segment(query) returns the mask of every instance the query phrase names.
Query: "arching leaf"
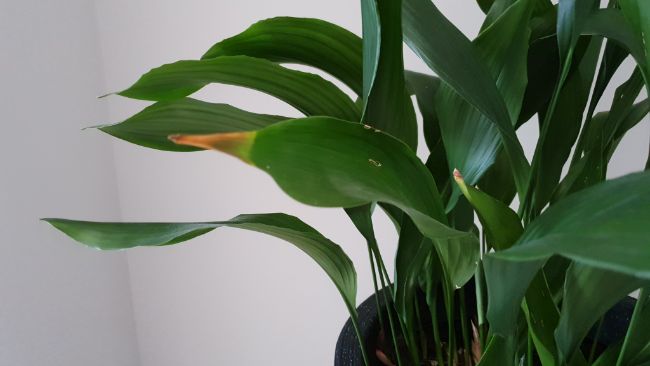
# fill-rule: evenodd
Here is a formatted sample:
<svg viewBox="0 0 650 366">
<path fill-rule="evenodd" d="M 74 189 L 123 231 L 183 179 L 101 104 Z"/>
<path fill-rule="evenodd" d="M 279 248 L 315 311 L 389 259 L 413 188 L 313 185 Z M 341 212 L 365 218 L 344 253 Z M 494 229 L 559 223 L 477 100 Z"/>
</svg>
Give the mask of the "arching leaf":
<svg viewBox="0 0 650 366">
<path fill-rule="evenodd" d="M 243 56 L 223 56 L 219 58 L 195 61 L 181 61 L 156 68 L 143 75 L 135 84 L 117 94 L 131 98 L 156 101 L 170 101 L 190 95 L 210 83 L 220 83 L 241 86 L 261 91 L 285 101 L 306 115 L 326 115 L 352 121 L 359 121 L 359 109 L 348 96 L 331 83 L 316 75 L 285 68 L 267 60 Z"/>
<path fill-rule="evenodd" d="M 337 25 L 319 19 L 286 17 L 277 17 L 257 22 L 241 33 L 219 42 L 214 45 L 203 55 L 202 59 L 208 59 L 223 56 L 233 56 L 242 55 L 266 59 L 277 62 L 302 64 L 314 67 L 324 71 L 334 76 L 346 84 L 358 95 L 362 95 L 362 42 L 360 37 Z"/>
<path fill-rule="evenodd" d="M 226 104 L 215 104 L 188 98 L 184 98 L 168 102 L 158 102 L 146 108 L 140 112 L 117 124 L 100 126 L 99 129 L 113 136 L 141 146 L 168 151 L 195 151 L 200 149 L 194 147 L 177 145 L 168 140 L 168 136 L 175 134 L 202 134 L 256 130 L 289 118 L 285 117 L 259 114 L 245 111 Z"/>
</svg>

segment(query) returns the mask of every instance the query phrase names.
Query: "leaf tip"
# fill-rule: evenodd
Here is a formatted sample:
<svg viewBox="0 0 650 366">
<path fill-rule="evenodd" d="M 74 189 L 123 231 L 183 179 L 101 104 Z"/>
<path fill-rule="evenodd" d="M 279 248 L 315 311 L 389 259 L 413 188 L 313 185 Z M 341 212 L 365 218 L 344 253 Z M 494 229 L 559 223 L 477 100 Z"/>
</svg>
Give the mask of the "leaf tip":
<svg viewBox="0 0 650 366">
<path fill-rule="evenodd" d="M 455 180 L 458 181 L 464 181 L 464 179 L 462 174 L 456 167 L 453 171 L 453 175 Z"/>
<path fill-rule="evenodd" d="M 221 133 L 201 135 L 187 135 L 177 134 L 169 135 L 168 139 L 175 144 L 195 147 L 206 150 L 217 150 L 237 157 L 245 162 L 250 163 L 250 149 L 251 149 L 255 132 L 230 132 L 228 133 Z"/>
</svg>

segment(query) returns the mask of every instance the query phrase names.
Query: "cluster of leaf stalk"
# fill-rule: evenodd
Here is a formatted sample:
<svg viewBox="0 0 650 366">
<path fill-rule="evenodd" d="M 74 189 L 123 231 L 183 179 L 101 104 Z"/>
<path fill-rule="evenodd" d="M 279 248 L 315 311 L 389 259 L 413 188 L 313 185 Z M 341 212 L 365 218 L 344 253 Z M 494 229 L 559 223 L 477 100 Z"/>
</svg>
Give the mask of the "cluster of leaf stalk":
<svg viewBox="0 0 650 366">
<path fill-rule="evenodd" d="M 603 9 L 598 0 L 478 0 L 486 16 L 478 36 L 470 41 L 428 0 L 362 0 L 362 38 L 327 21 L 287 17 L 262 20 L 240 34 L 217 43 L 198 60 L 180 61 L 153 69 L 118 95 L 156 102 L 121 123 L 99 127 L 106 133 L 141 146 L 170 151 L 220 150 L 268 173 L 289 196 L 308 205 L 342 208 L 366 240 L 375 289 L 381 327 L 392 345 L 379 353 L 384 362 L 404 366 L 434 361 L 439 365 L 650 365 L 650 246 L 650 173 L 644 171 L 606 181 L 607 166 L 622 138 L 648 114 L 650 103 L 640 99 L 650 82 L 650 0 L 611 0 Z M 342 296 L 358 333 L 355 268 L 341 248 L 304 222 L 285 214 L 250 214 L 228 220 L 187 223 L 104 223 L 48 218 L 52 225 L 84 244 L 104 250 L 175 244 L 224 226 L 256 231 L 287 240 L 313 258 L 333 281 Z M 305 115 L 304 119 L 258 114 L 227 105 L 191 99 L 190 95 L 210 83 L 223 83 L 257 90 L 282 100 Z M 607 311 L 636 288 L 641 290 L 626 335 L 610 344 L 599 344 L 598 330 Z M 400 235 L 392 282 L 374 236 L 372 212 L 378 206 L 392 219 Z M 596 114 L 596 107 L 626 59 L 634 61 L 634 70 L 616 90 L 609 111 Z M 539 136 L 531 162 L 526 158 L 515 130 L 538 117 Z M 407 44 L 437 76 L 403 70 L 403 43 Z M 352 90 L 353 97 L 321 76 L 288 68 L 284 64 L 304 64 L 329 74 Z M 414 105 L 418 107 L 429 158 L 423 163 L 416 155 L 419 127 Z M 376 350 L 364 350 L 364 339 L 359 339 L 365 365 L 370 365 Z M 469 288 L 475 288 L 476 302 L 465 299 Z M 516 212 L 510 207 L 516 197 L 519 204 Z M 425 332 L 425 322 L 431 322 L 431 333 Z"/>
</svg>

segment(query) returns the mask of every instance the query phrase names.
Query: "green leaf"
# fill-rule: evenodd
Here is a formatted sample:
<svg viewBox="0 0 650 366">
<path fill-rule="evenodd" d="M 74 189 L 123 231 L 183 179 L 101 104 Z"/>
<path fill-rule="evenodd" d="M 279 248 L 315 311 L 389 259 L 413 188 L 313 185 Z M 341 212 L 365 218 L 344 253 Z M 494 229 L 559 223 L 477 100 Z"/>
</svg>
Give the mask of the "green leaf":
<svg viewBox="0 0 650 366">
<path fill-rule="evenodd" d="M 423 236 L 409 217 L 405 216 L 402 221 L 395 262 L 395 307 L 400 319 L 404 325 L 406 331 L 404 335 L 412 359 L 414 363 L 419 364 L 417 348 L 417 343 L 414 338 L 415 329 L 421 325 L 417 323 L 414 304 L 416 300 L 416 296 L 419 285 L 419 280 L 422 273 L 425 268 L 426 260 L 431 256 L 433 248 L 431 240 Z"/>
<path fill-rule="evenodd" d="M 534 209 L 538 212 L 548 203 L 555 188 L 560 180 L 562 170 L 576 140 L 579 134 L 582 123 L 584 110 L 588 102 L 594 75 L 599 59 L 601 43 L 601 39 L 592 39 L 589 43 L 587 50 L 577 66 L 576 70 L 569 75 L 559 92 L 558 99 L 551 116 L 545 119 L 546 127 L 544 137 L 537 146 L 533 166 L 533 173 L 535 181 L 533 204 Z"/>
<path fill-rule="evenodd" d="M 588 332 L 599 319 L 615 304 L 631 292 L 641 286 L 643 281 L 630 276 L 615 272 L 595 268 L 575 262 L 569 269 L 566 276 L 560 319 L 556 332 L 556 339 L 561 361 L 570 359 Z"/>
<path fill-rule="evenodd" d="M 650 3 L 645 0 L 620 0 L 620 6 L 633 31 L 637 34 L 641 41 L 635 43 L 642 46 L 642 53 L 634 49 L 638 48 L 627 43 L 626 45 L 631 48 L 630 51 L 643 71 L 647 88 L 650 89 L 650 53 L 648 52 L 650 41 L 650 23 L 648 20 L 650 17 Z M 612 28 L 619 25 L 617 24 L 612 24 Z M 617 40 L 621 42 L 626 42 L 619 39 Z"/>
<path fill-rule="evenodd" d="M 516 365 L 517 361 L 511 355 L 515 354 L 516 344 L 512 338 L 506 338 L 496 335 L 491 337 L 489 342 L 477 366 L 486 366 L 509 365 Z"/>
<path fill-rule="evenodd" d="M 557 349 L 554 337 L 554 330 L 558 323 L 559 314 L 543 271 L 539 271 L 533 279 L 526 293 L 523 308 L 525 312 L 530 334 L 532 338 L 540 360 L 543 366 L 555 366 L 557 358 Z"/>
<path fill-rule="evenodd" d="M 558 46 L 562 63 L 566 71 L 571 60 L 574 49 L 581 34 L 586 20 L 589 16 L 599 5 L 599 1 L 595 0 L 560 0 L 558 4 L 557 29 Z M 563 79 L 561 79 L 559 84 L 563 84 Z"/>
<path fill-rule="evenodd" d="M 187 98 L 166 102 L 158 102 L 146 108 L 140 112 L 117 124 L 100 126 L 99 129 L 113 136 L 144 147 L 170 151 L 195 151 L 200 149 L 194 147 L 177 145 L 168 140 L 168 136 L 176 134 L 202 134 L 256 130 L 289 118 L 285 117 L 259 114 L 245 111 L 226 104 L 215 104 Z"/>
<path fill-rule="evenodd" d="M 346 84 L 358 95 L 362 95 L 362 41 L 358 36 L 337 25 L 322 20 L 310 18 L 276 17 L 257 22 L 240 34 L 216 43 L 201 58 L 208 59 L 224 56 L 233 56 L 242 55 L 266 59 L 274 62 L 303 64 L 317 68 L 334 76 Z"/>
<path fill-rule="evenodd" d="M 507 205 L 511 203 L 517 193 L 513 176 L 507 157 L 503 149 L 501 149 L 497 154 L 495 162 L 483 175 L 478 184 L 479 189 Z"/>
<path fill-rule="evenodd" d="M 600 113 L 594 117 L 591 124 L 585 134 L 583 146 L 585 152 L 589 152 L 594 151 L 600 154 L 605 154 L 616 138 L 620 139 L 627 129 L 639 122 L 634 119 L 643 118 L 642 112 L 644 112 L 643 103 L 635 107 L 634 102 L 643 88 L 644 82 L 640 70 L 636 68 L 629 79 L 615 90 L 614 97 L 609 111 Z M 626 118 L 631 114 L 631 119 Z"/>
<path fill-rule="evenodd" d="M 403 30 L 406 43 L 435 73 L 457 93 L 476 108 L 498 127 L 506 151 L 511 163 L 520 196 L 525 192 L 528 181 L 529 167 L 520 144 L 514 132 L 512 120 L 505 103 L 487 66 L 481 61 L 472 44 L 453 24 L 449 22 L 429 0 L 403 0 Z"/>
<path fill-rule="evenodd" d="M 417 146 L 417 123 L 413 107 L 405 86 L 402 49 L 401 0 L 362 0 L 363 29 L 364 49 L 364 94 L 365 106 L 362 121 L 367 124 L 384 131 L 405 142 L 415 151 Z"/>
<path fill-rule="evenodd" d="M 522 262 L 510 261 L 487 255 L 483 260 L 488 294 L 488 305 L 487 316 L 490 326 L 490 331 L 505 337 L 510 337 L 515 333 L 519 314 L 522 301 L 532 280 L 534 279 L 538 271 L 544 264 L 544 260 L 539 260 L 531 262 Z"/>
<path fill-rule="evenodd" d="M 650 8 L 644 0 L 639 1 L 635 0 L 624 0 L 619 2 L 623 10 L 613 9 L 601 9 L 592 13 L 584 24 L 584 28 L 582 34 L 602 36 L 617 42 L 620 46 L 624 47 L 634 58 L 641 69 L 647 84 L 650 76 L 650 71 L 646 54 L 646 46 L 643 44 L 649 40 L 645 37 L 650 29 L 647 21 L 643 22 L 639 16 L 644 12 L 650 15 Z"/>
<path fill-rule="evenodd" d="M 438 120 L 434 106 L 434 98 L 440 86 L 440 80 L 435 76 L 419 73 L 407 70 L 405 74 L 407 89 L 411 94 L 416 96 L 417 103 L 423 120 L 424 138 L 428 148 L 431 153 L 441 154 L 440 158 L 444 160 L 444 146 L 442 146 L 442 140 Z M 444 174 L 449 173 L 445 170 Z M 436 180 L 439 185 L 441 183 Z"/>
<path fill-rule="evenodd" d="M 285 240 L 293 244 L 316 261 L 332 280 L 344 299 L 350 311 L 354 311 L 356 300 L 356 273 L 352 263 L 339 246 L 327 239 L 314 229 L 297 218 L 289 215 L 275 213 L 264 214 L 240 215 L 228 221 L 189 223 L 120 223 L 77 221 L 61 219 L 43 219 L 73 239 L 91 247 L 104 250 L 124 249 L 142 246 L 163 246 L 182 242 L 224 226 L 259 232 Z"/>
<path fill-rule="evenodd" d="M 648 292 L 650 288 L 645 287 L 637 301 L 642 303 L 636 306 L 640 306 L 637 322 L 634 328 L 631 332 L 628 338 L 629 340 L 622 363 L 623 364 L 639 365 L 645 363 L 650 362 L 650 296 Z M 645 293 L 645 297 L 641 296 Z"/>
<path fill-rule="evenodd" d="M 608 156 L 608 162 L 625 134 L 643 120 L 650 112 L 650 100 L 646 99 L 632 106 L 627 114 L 622 120 L 617 128 L 609 147 Z M 607 115 L 603 115 L 604 121 L 609 119 Z"/>
<path fill-rule="evenodd" d="M 554 254 L 558 254 L 584 264 L 641 278 L 650 278 L 650 248 L 647 244 L 650 228 L 647 223 L 650 218 L 650 172 L 631 174 L 630 175 L 601 183 L 571 195 L 553 205 L 536 220 L 528 226 L 516 245 L 507 250 L 490 255 L 513 261 L 530 261 L 543 260 Z M 613 241 L 618 245 L 612 246 Z"/>
<path fill-rule="evenodd" d="M 447 85 L 443 85 L 436 98 L 436 109 L 439 115 L 441 132 L 446 148 L 448 164 L 462 171 L 468 184 L 476 184 L 483 174 L 494 162 L 501 143 L 498 130 L 494 124 L 460 96 Z M 527 22 L 531 13 L 533 3 L 529 0 L 523 0 L 512 6 L 494 23 L 479 35 L 474 44 L 479 55 L 488 67 L 497 83 L 499 90 L 504 97 L 510 114 L 509 121 L 515 121 L 519 115 L 526 86 L 526 61 L 530 31 Z M 455 200 L 460 193 L 455 186 L 450 205 L 455 204 Z M 495 6 L 500 3 L 495 1 Z"/>
<path fill-rule="evenodd" d="M 404 143 L 386 134 L 361 125 L 325 117 L 312 117 L 281 122 L 258 131 L 228 134 L 179 136 L 173 139 L 180 144 L 220 150 L 236 156 L 270 174 L 285 192 L 302 203 L 322 207 L 354 207 L 374 202 L 384 202 L 397 207 L 409 215 L 422 233 L 432 239 L 444 239 L 469 235 L 447 226 L 444 210 L 434 181 L 427 169 Z"/>
<path fill-rule="evenodd" d="M 540 39 L 530 44 L 527 59 L 528 83 L 522 104 L 521 112 L 515 127 L 518 128 L 539 112 L 545 110 L 552 96 L 560 72 L 559 63 L 560 63 L 556 37 L 553 36 Z"/>
<path fill-rule="evenodd" d="M 117 94 L 131 98 L 156 101 L 169 101 L 190 95 L 210 83 L 221 83 L 251 88 L 276 97 L 288 103 L 306 115 L 326 115 L 353 121 L 359 121 L 359 109 L 348 96 L 331 83 L 316 75 L 288 69 L 266 60 L 243 56 L 223 56 L 218 58 L 196 61 L 181 61 L 156 68 L 143 75 L 133 86 Z"/>
<path fill-rule="evenodd" d="M 513 245 L 522 233 L 523 229 L 520 219 L 516 213 L 502 202 L 471 186 L 466 185 L 460 172 L 454 171 L 454 177 L 463 194 L 475 209 L 490 241 L 496 250 L 501 250 L 506 249 Z"/>
</svg>

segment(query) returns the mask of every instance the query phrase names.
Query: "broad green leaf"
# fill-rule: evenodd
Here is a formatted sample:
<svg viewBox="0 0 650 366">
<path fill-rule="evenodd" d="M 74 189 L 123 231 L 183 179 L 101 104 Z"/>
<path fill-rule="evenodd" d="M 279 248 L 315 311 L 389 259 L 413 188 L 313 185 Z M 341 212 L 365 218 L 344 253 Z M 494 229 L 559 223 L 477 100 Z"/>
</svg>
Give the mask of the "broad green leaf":
<svg viewBox="0 0 650 366">
<path fill-rule="evenodd" d="M 610 144 L 608 152 L 608 160 L 610 160 L 614 152 L 625 134 L 643 120 L 650 112 L 650 100 L 646 99 L 632 106 L 627 114 L 622 120 L 617 129 Z M 608 116 L 603 116 L 603 120 L 609 120 Z"/>
<path fill-rule="evenodd" d="M 481 27 L 481 32 L 497 21 L 497 19 L 503 15 L 509 7 L 513 5 L 517 0 L 495 0 L 492 4 L 488 11 Z"/>
<path fill-rule="evenodd" d="M 233 56 L 242 55 L 266 59 L 274 62 L 303 64 L 314 67 L 329 73 L 343 82 L 359 95 L 362 95 L 362 41 L 358 36 L 337 25 L 322 20 L 310 18 L 276 17 L 257 22 L 240 34 L 216 43 L 201 58 L 208 59 L 224 56 Z"/>
<path fill-rule="evenodd" d="M 630 51 L 635 58 L 637 62 L 644 72 L 644 76 L 647 88 L 650 89 L 650 52 L 648 52 L 650 47 L 650 18 L 650 3 L 645 0 L 620 0 L 619 2 L 623 13 L 630 24 L 632 29 L 641 40 L 640 44 L 641 44 L 643 52 L 635 51 Z M 640 42 L 636 42 L 637 46 Z"/>
<path fill-rule="evenodd" d="M 436 108 L 449 165 L 462 171 L 468 184 L 476 184 L 485 171 L 493 164 L 501 142 L 498 127 L 453 90 L 448 84 L 444 84 L 436 96 Z M 509 114 L 509 121 L 515 121 L 519 115 L 526 85 L 526 65 L 529 31 L 527 23 L 532 7 L 530 0 L 522 0 L 512 6 L 493 24 L 478 36 L 474 42 L 479 58 L 485 62 L 506 102 Z M 455 200 L 460 193 L 455 186 L 450 206 L 455 204 Z"/>
<path fill-rule="evenodd" d="M 377 1 L 361 0 L 362 26 L 362 79 L 362 84 L 363 88 L 362 99 L 367 100 L 373 86 L 375 77 L 377 73 L 380 55 L 381 32 L 379 14 Z"/>
<path fill-rule="evenodd" d="M 636 68 L 628 80 L 616 89 L 612 103 L 609 111 L 601 113 L 594 117 L 591 124 L 585 134 L 583 146 L 585 152 L 595 151 L 596 153 L 605 154 L 615 139 L 622 137 L 626 130 L 630 128 L 637 123 L 634 119 L 643 118 L 640 114 L 644 111 L 643 104 L 635 108 L 634 102 L 643 88 L 644 84 L 643 78 L 638 68 Z M 632 113 L 631 120 L 626 119 Z"/>
<path fill-rule="evenodd" d="M 526 292 L 524 305 L 522 306 L 525 312 L 530 334 L 533 340 L 539 358 L 543 366 L 552 366 L 556 365 L 557 356 L 556 345 L 554 337 L 554 330 L 558 323 L 559 314 L 550 290 L 545 278 L 544 272 L 540 271 L 534 278 Z"/>
<path fill-rule="evenodd" d="M 359 121 L 359 109 L 348 96 L 331 83 L 316 75 L 285 68 L 270 61 L 246 56 L 224 56 L 213 59 L 194 61 L 181 61 L 156 68 L 143 75 L 133 86 L 117 94 L 131 98 L 156 101 L 170 101 L 190 95 L 210 83 L 220 83 L 241 86 L 257 90 L 276 97 L 288 103 L 306 115 L 326 115 L 352 121 Z"/>
<path fill-rule="evenodd" d="M 313 117 L 280 122 L 258 131 L 226 134 L 177 136 L 172 139 L 177 143 L 208 149 L 217 149 L 233 155 L 267 172 L 285 192 L 295 199 L 306 204 L 323 207 L 353 207 L 375 202 L 384 202 L 397 207 L 408 214 L 422 233 L 432 239 L 444 239 L 469 235 L 447 226 L 445 215 L 435 183 L 426 168 L 405 144 L 386 134 L 356 123 L 352 123 L 325 117 Z"/>
<path fill-rule="evenodd" d="M 188 98 L 184 98 L 168 102 L 158 102 L 146 108 L 140 112 L 117 124 L 100 126 L 99 129 L 113 136 L 141 146 L 168 151 L 195 151 L 200 149 L 194 147 L 177 145 L 168 140 L 168 136 L 175 134 L 202 134 L 256 130 L 290 118 L 286 117 L 258 114 L 242 110 L 226 104 L 215 104 Z"/>
<path fill-rule="evenodd" d="M 545 259 L 555 254 L 570 258 L 580 263 L 641 278 L 650 278 L 650 248 L 647 244 L 650 236 L 650 228 L 647 224 L 650 219 L 650 172 L 641 172 L 601 183 L 571 195 L 553 205 L 527 227 L 519 241 L 512 248 L 491 255 L 502 259 L 514 261 L 535 261 Z M 618 245 L 612 246 L 613 241 Z"/>
<path fill-rule="evenodd" d="M 518 365 L 514 357 L 509 357 L 515 353 L 516 345 L 512 338 L 505 338 L 494 334 L 490 339 L 480 361 L 477 366 L 486 366 L 509 365 Z"/>
<path fill-rule="evenodd" d="M 482 31 L 487 28 L 501 17 L 511 5 L 512 5 L 518 0 L 492 0 L 489 9 L 485 11 L 486 17 L 481 28 Z M 544 16 L 553 11 L 554 7 L 550 0 L 533 0 L 534 5 L 533 14 L 536 17 Z M 535 23 L 531 21 L 531 25 L 535 25 Z"/>
<path fill-rule="evenodd" d="M 439 239 L 435 240 L 435 246 L 441 261 L 446 271 L 450 284 L 453 288 L 458 289 L 465 285 L 473 276 L 480 259 L 480 252 L 479 243 L 475 235 L 469 235 L 446 239 Z"/>
<path fill-rule="evenodd" d="M 563 168 L 581 129 L 584 110 L 588 102 L 594 75 L 600 54 L 601 40 L 593 38 L 590 42 L 585 53 L 577 66 L 576 70 L 569 75 L 559 92 L 557 102 L 551 116 L 544 119 L 548 126 L 544 126 L 545 135 L 537 146 L 532 170 L 535 183 L 533 194 L 533 206 L 537 213 L 547 204 L 555 188 L 560 180 Z"/>
<path fill-rule="evenodd" d="M 434 105 L 434 98 L 440 86 L 440 80 L 434 76 L 406 70 L 405 75 L 407 90 L 413 95 L 415 95 L 417 102 L 423 121 L 424 138 L 430 152 L 438 154 L 442 153 L 441 159 L 445 159 L 439 125 Z M 440 182 L 436 181 L 440 187 Z M 445 170 L 444 174 L 449 173 Z"/>
<path fill-rule="evenodd" d="M 498 89 L 489 68 L 481 61 L 472 43 L 451 23 L 439 11 L 429 0 L 403 0 L 403 30 L 406 43 L 439 77 L 457 93 L 475 107 L 493 123 L 497 125 L 513 170 L 519 193 L 524 194 L 528 183 L 529 167 L 520 144 L 514 132 L 512 120 L 505 102 Z"/>
<path fill-rule="evenodd" d="M 224 226 L 254 231 L 266 234 L 288 241 L 314 259 L 332 280 L 340 292 L 349 310 L 354 314 L 356 298 L 356 273 L 352 263 L 339 246 L 327 239 L 314 229 L 297 218 L 289 215 L 275 213 L 264 214 L 240 215 L 228 221 L 189 223 L 120 223 L 77 221 L 61 219 L 44 219 L 49 223 L 75 240 L 94 248 L 105 250 L 123 249 L 144 246 L 163 246 L 182 242 Z"/>
<path fill-rule="evenodd" d="M 559 63 L 559 54 L 557 46 L 557 41 L 555 37 L 547 37 L 536 41 L 530 44 L 527 59 L 527 73 L 528 83 L 522 104 L 521 112 L 515 127 L 518 128 L 533 117 L 537 113 L 545 110 L 552 96 L 560 72 Z M 540 119 L 544 118 L 540 114 Z"/>
<path fill-rule="evenodd" d="M 507 205 L 510 204 L 516 195 L 516 189 L 514 180 L 510 166 L 506 155 L 502 147 L 496 157 L 495 162 L 482 176 L 477 185 L 479 189 Z"/>
<path fill-rule="evenodd" d="M 557 29 L 558 46 L 563 67 L 568 71 L 568 65 L 571 61 L 572 54 L 585 23 L 590 14 L 599 6 L 599 0 L 560 0 L 558 4 Z M 562 78 L 558 84 L 563 84 Z"/>
<path fill-rule="evenodd" d="M 613 76 L 629 53 L 615 42 L 607 39 L 600 67 L 598 71 L 594 88 L 583 127 L 575 148 L 575 152 L 580 152 L 584 150 L 584 141 L 585 135 L 591 128 L 591 124 L 594 116 L 595 110 Z M 570 164 L 574 165 L 580 157 L 580 153 L 575 153 Z"/>
<path fill-rule="evenodd" d="M 364 78 L 371 78 L 367 81 L 363 80 L 369 89 L 364 89 L 364 95 L 365 107 L 362 119 L 364 123 L 384 131 L 405 142 L 415 151 L 417 146 L 417 123 L 412 103 L 405 87 L 402 49 L 401 0 L 362 0 L 363 30 L 364 39 L 367 43 L 364 47 L 364 65 Z"/>
<path fill-rule="evenodd" d="M 566 176 L 550 198 L 552 203 L 566 195 L 592 185 L 605 179 L 608 162 L 625 132 L 638 123 L 648 112 L 648 104 L 643 102 L 636 105 L 631 105 L 637 97 L 643 86 L 643 80 L 637 68 L 630 78 L 616 90 L 612 104 L 611 111 L 600 113 L 593 117 L 588 126 L 583 127 L 581 147 L 576 147 L 576 155 L 581 156 L 573 162 Z"/>
<path fill-rule="evenodd" d="M 414 330 L 417 326 L 414 306 L 420 277 L 425 268 L 426 261 L 432 255 L 433 247 L 431 240 L 423 236 L 409 217 L 406 215 L 402 221 L 401 228 L 395 260 L 395 307 L 401 321 L 407 331 L 404 336 L 411 352 L 411 358 L 416 364 L 419 363 L 417 349 L 417 343 L 414 339 Z"/>
<path fill-rule="evenodd" d="M 585 265 L 574 263 L 567 272 L 559 324 L 556 331 L 556 340 L 561 360 L 567 360 L 571 358 L 588 332 L 599 319 L 614 305 L 624 297 L 634 290 L 640 287 L 643 281 L 633 277 L 619 273 L 595 268 Z"/>
<path fill-rule="evenodd" d="M 488 255 L 483 260 L 488 294 L 488 303 L 487 318 L 489 322 L 491 332 L 506 337 L 511 337 L 515 332 L 518 318 L 522 301 L 532 280 L 534 279 L 538 271 L 544 264 L 543 260 L 528 262 L 508 261 Z"/>
<path fill-rule="evenodd" d="M 454 171 L 454 177 L 463 194 L 476 210 L 477 213 L 490 242 L 496 250 L 501 250 L 506 249 L 513 245 L 522 233 L 523 229 L 520 219 L 516 213 L 502 202 L 475 188 L 466 184 L 460 172 Z"/>
<path fill-rule="evenodd" d="M 647 34 L 650 27 L 647 21 L 642 21 L 640 16 L 645 16 L 646 20 L 650 12 L 650 8 L 645 0 L 625 0 L 619 2 L 624 11 L 616 9 L 601 9 L 592 13 L 587 19 L 583 26 L 582 34 L 597 35 L 605 37 L 616 42 L 627 50 L 634 58 L 642 71 L 647 85 L 650 74 L 646 52 Z"/>
</svg>

